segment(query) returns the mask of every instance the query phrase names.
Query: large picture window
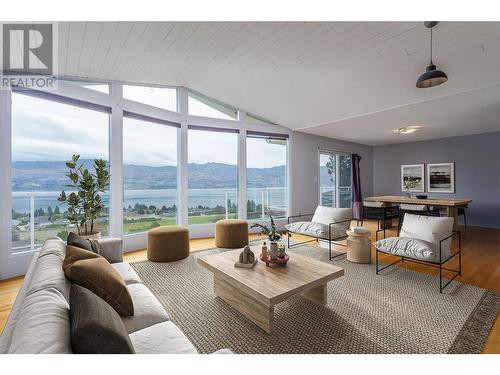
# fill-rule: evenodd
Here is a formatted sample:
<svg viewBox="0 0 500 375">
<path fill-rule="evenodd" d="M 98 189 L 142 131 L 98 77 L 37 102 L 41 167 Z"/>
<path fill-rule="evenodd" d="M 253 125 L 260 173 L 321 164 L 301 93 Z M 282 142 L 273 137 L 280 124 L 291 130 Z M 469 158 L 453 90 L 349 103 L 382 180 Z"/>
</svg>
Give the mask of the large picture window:
<svg viewBox="0 0 500 375">
<path fill-rule="evenodd" d="M 351 184 L 352 174 L 351 155 L 347 154 L 324 152 L 320 152 L 320 199 L 321 205 L 325 206 L 341 208 L 348 208 L 352 206 L 352 196 Z"/>
<path fill-rule="evenodd" d="M 250 134 L 247 138 L 247 219 L 268 219 L 269 214 L 276 218 L 287 216 L 287 141 L 286 137 L 276 136 L 261 134 Z"/>
<path fill-rule="evenodd" d="M 275 126 L 257 116 L 245 115 L 246 138 L 240 137 L 241 126 L 238 110 L 197 93 L 183 89 L 129 85 L 107 82 L 89 82 L 69 80 L 55 92 L 26 90 L 15 88 L 7 96 L 12 96 L 11 139 L 3 142 L 11 142 L 11 201 L 12 211 L 6 210 L 4 216 L 10 219 L 11 253 L 18 253 L 20 260 L 24 253 L 39 248 L 47 238 L 57 236 L 66 241 L 68 233 L 78 229 L 66 219 L 67 207 L 57 199 L 63 189 L 69 193 L 66 161 L 70 160 L 73 154 L 80 154 L 80 159 L 92 172 L 94 159 L 109 160 L 112 151 L 113 166 L 109 164 L 113 194 L 123 194 L 123 199 L 110 200 L 111 191 L 102 194 L 105 207 L 96 223 L 95 231 L 99 231 L 103 237 L 125 235 L 125 247 L 142 246 L 146 231 L 158 226 L 212 224 L 221 219 L 238 218 L 240 201 L 246 203 L 247 218 L 268 220 L 270 215 L 276 218 L 286 217 L 288 209 L 287 172 L 287 156 L 288 136 L 270 132 L 264 133 L 254 130 L 263 124 Z M 124 92 L 122 98 L 92 94 L 89 89 L 109 94 L 112 87 Z M 239 173 L 246 175 L 246 196 L 240 197 Z M 188 105 L 179 107 L 182 113 L 168 113 L 157 108 L 178 111 L 178 93 Z M 181 122 L 187 120 L 187 150 L 178 149 L 185 140 Z M 208 227 L 193 227 L 193 233 L 206 233 Z M 116 220 L 110 228 L 110 215 L 117 215 Z M 180 192 L 181 182 L 186 191 Z M 242 157 L 247 163 L 239 163 Z M 5 237 L 9 237 L 7 225 Z M 239 145 L 246 151 L 242 154 Z M 156 108 L 136 104 L 147 104 Z"/>
<path fill-rule="evenodd" d="M 177 224 L 178 203 L 177 198 L 177 128 L 169 125 L 142 120 L 135 118 L 123 117 L 123 150 L 124 214 L 123 233 L 128 234 L 146 231 L 158 226 Z"/>
<path fill-rule="evenodd" d="M 66 161 L 70 160 L 73 154 L 79 154 L 82 162 L 90 168 L 95 158 L 109 159 L 108 133 L 109 129 L 109 114 L 79 106 L 13 93 L 12 98 L 12 234 L 12 251 L 17 252 L 29 250 L 41 246 L 47 238 L 57 236 L 66 239 L 69 231 L 77 230 L 65 217 L 66 205 L 59 203 L 57 197 L 62 190 L 68 191 L 68 182 Z M 102 215 L 97 221 L 97 228 L 104 236 L 108 234 L 109 194 L 103 194 L 105 208 Z"/>
<path fill-rule="evenodd" d="M 225 218 L 238 218 L 238 168 L 237 164 L 238 152 L 238 134 L 234 132 L 226 132 L 214 131 L 207 128 L 203 129 L 196 127 L 191 127 L 188 132 L 188 224 L 201 224 L 212 223 Z"/>
</svg>

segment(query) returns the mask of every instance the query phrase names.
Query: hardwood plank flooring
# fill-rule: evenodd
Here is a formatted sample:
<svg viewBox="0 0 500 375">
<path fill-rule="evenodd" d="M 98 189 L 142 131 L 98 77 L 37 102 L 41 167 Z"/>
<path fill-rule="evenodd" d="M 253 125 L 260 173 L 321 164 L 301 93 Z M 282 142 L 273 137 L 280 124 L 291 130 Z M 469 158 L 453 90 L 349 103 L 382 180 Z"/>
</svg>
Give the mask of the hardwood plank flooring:
<svg viewBox="0 0 500 375">
<path fill-rule="evenodd" d="M 465 228 L 461 227 L 463 256 L 462 260 L 463 270 L 463 275 L 458 277 L 459 281 L 480 287 L 500 292 L 500 229 L 493 229 L 474 227 Z M 11 279 L 0 281 L 0 329 L 2 330 L 24 277 L 18 277 Z M 482 353 L 491 353 L 500 354 L 500 319 L 498 315 L 486 343 Z M 194 252 L 215 247 L 214 238 L 204 238 L 190 240 L 191 251 Z M 406 262 L 397 266 L 413 269 L 420 272 L 436 275 L 438 271 L 433 268 Z M 130 262 L 143 260 L 147 259 L 145 249 L 124 254 L 125 261 Z M 375 240 L 374 231 L 377 223 L 369 222 L 364 223 L 372 232 L 372 244 Z M 387 236 L 396 235 L 394 228 L 387 231 Z M 251 235 L 250 240 L 262 238 L 257 235 Z M 391 256 L 384 256 L 380 259 L 390 260 Z M 372 246 L 372 260 L 374 260 L 375 252 Z M 342 247 L 338 247 L 339 251 L 344 251 Z M 296 236 L 297 241 L 303 240 Z"/>
</svg>

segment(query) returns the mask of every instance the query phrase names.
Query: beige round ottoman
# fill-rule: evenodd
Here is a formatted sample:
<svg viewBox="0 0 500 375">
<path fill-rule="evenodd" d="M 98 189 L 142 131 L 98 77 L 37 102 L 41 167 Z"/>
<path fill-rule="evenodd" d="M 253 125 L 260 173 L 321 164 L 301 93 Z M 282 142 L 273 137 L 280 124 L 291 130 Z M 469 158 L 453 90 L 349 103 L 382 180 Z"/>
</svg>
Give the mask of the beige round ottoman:
<svg viewBox="0 0 500 375">
<path fill-rule="evenodd" d="M 161 262 L 168 262 L 183 259 L 189 256 L 189 232 L 187 228 L 176 226 L 159 226 L 148 231 L 147 257 L 150 261 Z"/>
<path fill-rule="evenodd" d="M 224 219 L 216 222 L 215 227 L 215 243 L 217 247 L 224 248 L 241 248 L 248 245 L 248 224 L 245 220 L 231 219 Z"/>
<path fill-rule="evenodd" d="M 368 230 L 364 233 L 358 233 L 347 229 L 347 260 L 356 263 L 371 263 L 371 248 L 370 233 Z"/>
</svg>

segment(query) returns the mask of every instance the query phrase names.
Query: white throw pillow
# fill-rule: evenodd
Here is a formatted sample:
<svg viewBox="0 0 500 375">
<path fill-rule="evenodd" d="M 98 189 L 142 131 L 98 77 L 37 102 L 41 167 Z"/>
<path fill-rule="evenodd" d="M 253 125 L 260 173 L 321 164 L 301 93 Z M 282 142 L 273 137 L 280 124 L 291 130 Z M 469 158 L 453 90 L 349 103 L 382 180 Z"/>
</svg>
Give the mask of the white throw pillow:
<svg viewBox="0 0 500 375">
<path fill-rule="evenodd" d="M 437 250 L 439 249 L 439 244 L 440 240 L 452 234 L 454 219 L 451 217 L 444 217 L 424 216 L 409 214 L 405 214 L 403 224 L 400 233 L 400 237 L 407 238 L 414 238 L 429 242 L 435 245 Z M 442 242 L 442 253 L 450 255 L 450 253 L 452 238 Z"/>
<path fill-rule="evenodd" d="M 352 208 L 335 208 L 323 206 L 318 206 L 315 211 L 314 215 L 311 221 L 313 222 L 325 224 L 327 225 L 334 222 L 348 220 L 352 219 Z M 347 223 L 347 227 L 349 227 L 351 223 Z"/>
<path fill-rule="evenodd" d="M 328 226 L 330 223 L 341 222 L 331 226 L 331 239 L 341 238 L 346 236 L 346 232 L 350 226 L 350 220 L 352 220 L 352 208 L 335 208 L 323 206 L 318 206 L 316 210 L 312 219 L 312 222 L 324 224 Z M 327 233 L 326 237 L 330 236 Z"/>
</svg>

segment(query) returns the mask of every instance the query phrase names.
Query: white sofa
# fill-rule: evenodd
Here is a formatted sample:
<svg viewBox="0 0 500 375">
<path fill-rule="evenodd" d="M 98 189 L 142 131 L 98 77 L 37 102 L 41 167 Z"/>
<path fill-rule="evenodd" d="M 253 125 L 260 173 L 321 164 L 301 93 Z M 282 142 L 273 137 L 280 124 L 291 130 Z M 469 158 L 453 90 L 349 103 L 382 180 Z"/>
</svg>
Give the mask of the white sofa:
<svg viewBox="0 0 500 375">
<path fill-rule="evenodd" d="M 35 254 L 16 299 L 0 339 L 0 353 L 72 353 L 70 341 L 69 299 L 71 282 L 67 280 L 62 269 L 62 264 L 65 257 L 66 245 L 60 238 L 49 238 L 39 252 Z M 136 353 L 140 354 L 155 353 L 197 353 L 196 349 L 183 333 L 169 318 L 167 313 L 159 302 L 144 284 L 131 266 L 122 260 L 122 239 L 107 239 L 100 241 L 102 254 L 123 277 L 129 289 L 134 305 L 134 317 L 121 317 Z"/>
</svg>

